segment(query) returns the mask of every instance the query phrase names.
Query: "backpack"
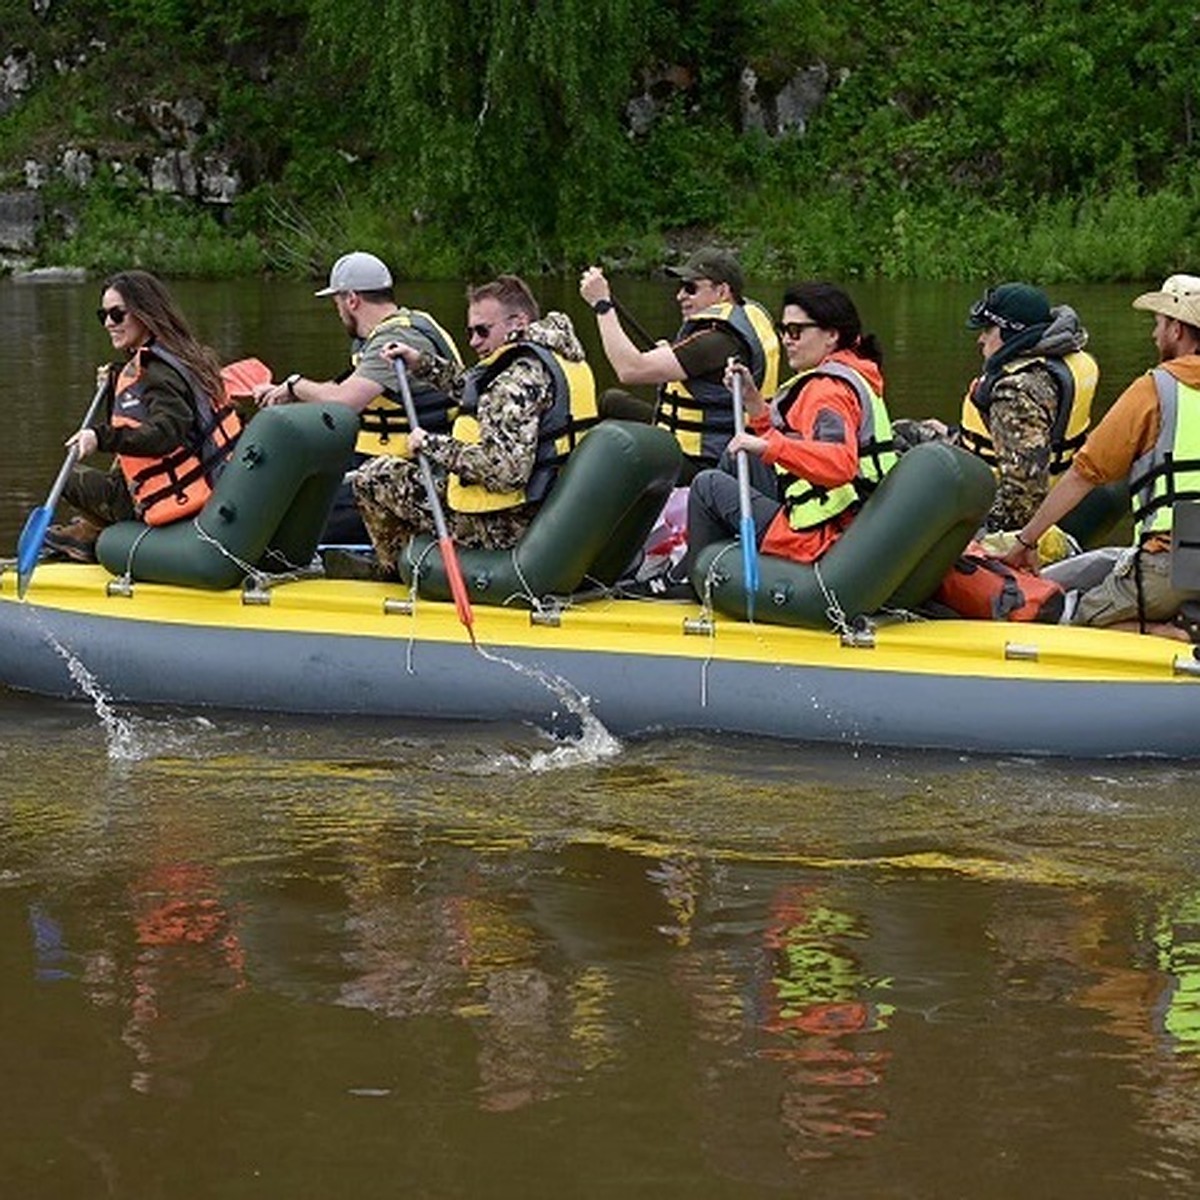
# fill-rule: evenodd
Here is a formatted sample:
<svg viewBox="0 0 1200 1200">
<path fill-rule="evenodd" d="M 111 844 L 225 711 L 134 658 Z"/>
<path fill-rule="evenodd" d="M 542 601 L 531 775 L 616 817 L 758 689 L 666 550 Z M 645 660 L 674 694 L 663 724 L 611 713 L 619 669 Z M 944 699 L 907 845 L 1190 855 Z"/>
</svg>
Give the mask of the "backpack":
<svg viewBox="0 0 1200 1200">
<path fill-rule="evenodd" d="M 977 542 L 971 542 L 941 582 L 932 600 L 962 617 L 974 619 L 1057 623 L 1064 612 L 1065 592 L 1061 585 L 1028 571 L 1012 567 L 985 553 Z"/>
</svg>

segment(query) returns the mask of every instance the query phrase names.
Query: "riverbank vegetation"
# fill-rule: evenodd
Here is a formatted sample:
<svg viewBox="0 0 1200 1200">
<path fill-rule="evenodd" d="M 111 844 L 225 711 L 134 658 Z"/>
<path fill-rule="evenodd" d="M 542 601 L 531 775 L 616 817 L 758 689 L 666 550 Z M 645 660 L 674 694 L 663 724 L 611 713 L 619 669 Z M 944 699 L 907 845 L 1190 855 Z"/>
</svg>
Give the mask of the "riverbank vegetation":
<svg viewBox="0 0 1200 1200">
<path fill-rule="evenodd" d="M 703 239 L 737 245 L 753 274 L 944 279 L 1022 276 L 1042 281 L 1144 278 L 1198 265 L 1200 204 L 1194 105 L 1200 92 L 1199 26 L 1159 0 L 1132 7 L 1123 0 L 1017 0 L 1000 8 L 933 0 L 883 0 L 867 7 L 842 0 L 435 0 L 383 0 L 368 11 L 342 0 L 220 0 L 199 10 L 182 0 L 76 0 L 0 0 L 4 27 L 39 58 L 75 54 L 74 68 L 40 72 L 33 90 L 0 119 L 0 163 L 12 182 L 22 162 L 50 146 L 135 143 L 119 112 L 141 95 L 199 95 L 209 113 L 201 142 L 231 156 L 243 184 L 239 198 L 221 211 L 139 196 L 103 174 L 83 190 L 52 180 L 47 194 L 53 211 L 69 214 L 39 256 L 96 268 L 137 261 L 168 273 L 233 274 L 259 269 L 318 274 L 348 245 L 371 247 L 415 276 L 452 277 L 498 269 L 573 270 L 592 259 L 636 271 Z M 824 82 L 822 93 L 781 131 L 770 107 L 802 71 Z"/>
</svg>

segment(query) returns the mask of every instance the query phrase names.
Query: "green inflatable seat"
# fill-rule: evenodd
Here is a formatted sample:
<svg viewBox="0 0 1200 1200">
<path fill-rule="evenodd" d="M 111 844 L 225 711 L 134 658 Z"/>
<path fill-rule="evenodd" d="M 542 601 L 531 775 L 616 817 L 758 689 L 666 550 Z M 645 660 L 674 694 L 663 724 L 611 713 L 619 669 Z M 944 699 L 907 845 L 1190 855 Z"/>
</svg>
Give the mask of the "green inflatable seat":
<svg viewBox="0 0 1200 1200">
<path fill-rule="evenodd" d="M 913 609 L 927 600 L 975 533 L 991 505 L 995 487 L 992 471 L 976 456 L 949 444 L 931 442 L 917 445 L 903 455 L 833 547 L 815 564 L 803 564 L 781 557 L 759 554 L 759 585 L 754 596 L 755 621 L 822 629 L 831 627 L 830 609 L 840 610 L 847 622 L 885 607 Z M 713 609 L 746 620 L 747 614 L 742 555 L 737 541 L 722 541 L 706 547 L 696 556 L 690 579 L 699 596 L 710 594 Z"/>
<path fill-rule="evenodd" d="M 104 529 L 97 542 L 97 558 L 112 574 L 144 581 L 215 590 L 239 586 L 250 569 L 275 573 L 309 566 L 336 492 L 350 461 L 358 429 L 358 417 L 344 406 L 332 404 L 296 404 L 269 408 L 257 413 L 243 431 L 207 503 L 195 519 L 159 526 L 124 521 Z"/>
<path fill-rule="evenodd" d="M 457 549 L 471 601 L 486 605 L 533 604 L 547 597 L 568 595 L 590 582 L 607 586 L 615 582 L 640 550 L 676 481 L 682 460 L 676 439 L 666 430 L 648 425 L 606 419 L 590 431 L 571 454 L 553 488 L 519 543 L 510 550 Z M 414 537 L 401 561 L 401 575 L 411 584 L 416 575 L 419 594 L 434 599 L 452 599 L 438 544 L 431 536 Z"/>
</svg>

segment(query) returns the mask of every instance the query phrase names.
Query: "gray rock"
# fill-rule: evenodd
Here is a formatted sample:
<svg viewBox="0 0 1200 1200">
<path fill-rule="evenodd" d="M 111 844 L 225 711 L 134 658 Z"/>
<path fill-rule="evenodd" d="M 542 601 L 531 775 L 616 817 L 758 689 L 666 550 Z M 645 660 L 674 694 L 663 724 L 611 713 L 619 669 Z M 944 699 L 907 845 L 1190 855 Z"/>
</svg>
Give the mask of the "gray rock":
<svg viewBox="0 0 1200 1200">
<path fill-rule="evenodd" d="M 75 147 L 68 147 L 63 150 L 59 165 L 62 176 L 68 182 L 81 188 L 86 188 L 91 182 L 94 175 L 95 165 L 90 153 Z"/>
<path fill-rule="evenodd" d="M 14 282 L 30 284 L 57 283 L 79 283 L 87 281 L 87 270 L 81 267 L 63 267 L 59 266 L 28 269 L 15 269 L 12 275 Z"/>
<path fill-rule="evenodd" d="M 232 165 L 227 159 L 216 155 L 206 157 L 201 164 L 200 173 L 200 198 L 208 203 L 223 205 L 231 204 L 240 191 L 240 179 Z"/>
<path fill-rule="evenodd" d="M 750 65 L 744 68 L 739 80 L 739 98 L 743 129 L 765 131 L 771 138 L 804 134 L 813 115 L 823 104 L 831 89 L 829 67 L 824 63 L 818 63 L 798 70 L 780 86 L 773 88 L 762 81 Z"/>
<path fill-rule="evenodd" d="M 191 197 L 195 197 L 197 193 L 197 174 L 189 152 L 181 150 L 168 152 L 153 159 L 150 170 L 150 186 L 153 191 L 167 194 Z"/>
<path fill-rule="evenodd" d="M 24 190 L 12 192 L 0 193 L 0 250 L 27 253 L 35 249 L 38 235 L 44 216 L 44 211 L 40 195 L 35 192 Z"/>
<path fill-rule="evenodd" d="M 32 191 L 40 190 L 48 180 L 51 168 L 35 159 L 27 159 L 23 166 L 26 188 Z"/>
<path fill-rule="evenodd" d="M 15 109 L 32 85 L 35 73 L 35 60 L 32 53 L 22 48 L 15 48 L 0 63 L 0 116 Z"/>
</svg>

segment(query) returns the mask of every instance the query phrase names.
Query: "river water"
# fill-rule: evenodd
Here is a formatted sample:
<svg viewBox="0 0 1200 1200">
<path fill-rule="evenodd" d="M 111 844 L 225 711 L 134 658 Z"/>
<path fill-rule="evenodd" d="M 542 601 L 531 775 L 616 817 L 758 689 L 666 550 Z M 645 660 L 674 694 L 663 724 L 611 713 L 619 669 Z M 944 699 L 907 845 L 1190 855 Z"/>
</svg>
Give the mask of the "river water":
<svg viewBox="0 0 1200 1200">
<path fill-rule="evenodd" d="M 528 728 L 145 711 L 38 700 L 0 690 L 0 1044 L 3 1195 L 24 1198 L 609 1197 L 1177 1197 L 1200 1186 L 1200 785 L 1191 764 L 996 760 L 687 736 L 617 743 L 595 728 L 569 743 Z M 0 537 L 10 546 L 30 506 L 43 499 L 106 345 L 94 320 L 95 288 L 0 284 L 0 320 L 11 430 L 0 447 Z M 896 415 L 950 415 L 977 359 L 961 318 L 977 288 L 867 285 L 853 292 L 891 353 L 889 378 Z M 199 330 L 229 358 L 258 353 L 283 373 L 333 374 L 345 350 L 328 308 L 299 285 L 252 281 L 175 287 Z M 1093 330 L 1105 404 L 1150 359 L 1149 319 L 1128 309 L 1132 289 L 1089 287 L 1067 295 Z M 650 329 L 670 329 L 669 289 L 628 280 L 621 295 Z M 410 294 L 457 332 L 463 321 L 459 288 L 414 285 Z M 540 287 L 546 305 L 566 305 L 594 346 L 594 324 L 562 283 Z"/>
</svg>

